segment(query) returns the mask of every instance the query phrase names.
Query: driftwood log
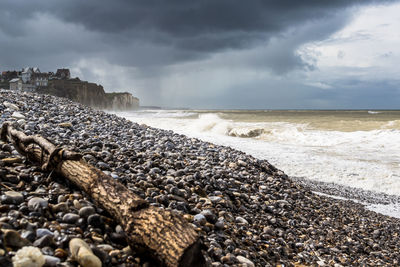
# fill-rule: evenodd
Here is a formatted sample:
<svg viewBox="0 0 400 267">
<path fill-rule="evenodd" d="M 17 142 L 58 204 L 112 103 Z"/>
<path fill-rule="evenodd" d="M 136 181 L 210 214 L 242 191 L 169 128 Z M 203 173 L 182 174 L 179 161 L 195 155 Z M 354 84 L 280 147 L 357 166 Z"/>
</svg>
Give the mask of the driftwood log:
<svg viewBox="0 0 400 267">
<path fill-rule="evenodd" d="M 28 136 L 12 127 L 9 122 L 5 122 L 1 129 L 1 139 L 5 142 L 11 142 L 17 151 L 32 161 L 38 162 L 44 168 L 55 171 L 83 190 L 98 204 L 102 207 L 124 228 L 128 243 L 135 251 L 151 257 L 158 265 L 169 266 L 205 266 L 205 261 L 201 251 L 202 244 L 196 231 L 182 216 L 163 209 L 150 206 L 148 202 L 128 190 L 124 185 L 85 162 L 78 154 L 58 148 L 41 136 Z"/>
</svg>

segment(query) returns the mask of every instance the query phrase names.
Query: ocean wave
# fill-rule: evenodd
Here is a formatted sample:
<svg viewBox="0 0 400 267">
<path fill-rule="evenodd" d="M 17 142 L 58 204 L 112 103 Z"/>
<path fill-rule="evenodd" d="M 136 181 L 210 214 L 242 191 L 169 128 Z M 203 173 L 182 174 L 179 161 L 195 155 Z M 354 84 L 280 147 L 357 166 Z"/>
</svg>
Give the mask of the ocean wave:
<svg viewBox="0 0 400 267">
<path fill-rule="evenodd" d="M 257 137 L 263 134 L 264 133 L 264 129 L 262 128 L 233 128 L 235 129 L 231 129 L 228 133 L 229 136 L 245 138 L 252 138 Z"/>
<path fill-rule="evenodd" d="M 400 166 L 397 159 L 400 148 L 400 120 L 362 122 L 356 117 L 350 122 L 355 125 L 351 131 L 344 131 L 343 123 L 340 118 L 335 121 L 329 120 L 329 124 L 335 123 L 341 126 L 333 129 L 328 127 L 316 127 L 311 122 L 307 123 L 303 119 L 296 122 L 281 121 L 255 122 L 233 120 L 226 119 L 227 115 L 223 113 L 198 113 L 190 118 L 180 117 L 170 117 L 168 112 L 163 112 L 169 117 L 162 117 L 160 112 L 157 116 L 151 114 L 147 117 L 138 117 L 134 114 L 128 118 L 140 123 L 144 123 L 154 127 L 162 128 L 221 145 L 227 145 L 243 151 L 261 159 L 266 159 L 277 167 L 284 170 L 289 176 L 305 177 L 309 179 L 352 186 L 392 194 L 400 195 Z M 363 128 L 357 126 L 367 123 L 372 125 Z"/>
<path fill-rule="evenodd" d="M 369 114 L 379 114 L 382 112 L 372 111 L 368 111 Z"/>
</svg>

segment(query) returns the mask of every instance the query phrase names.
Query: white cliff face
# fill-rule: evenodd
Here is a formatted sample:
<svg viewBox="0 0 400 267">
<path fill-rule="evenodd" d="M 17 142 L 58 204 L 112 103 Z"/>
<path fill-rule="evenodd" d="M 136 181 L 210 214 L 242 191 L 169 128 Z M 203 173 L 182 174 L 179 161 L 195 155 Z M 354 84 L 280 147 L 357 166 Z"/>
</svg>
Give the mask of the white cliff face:
<svg viewBox="0 0 400 267">
<path fill-rule="evenodd" d="M 114 110 L 130 110 L 139 108 L 139 99 L 135 97 L 134 97 L 129 93 L 119 93 L 114 96 L 113 97 L 111 101 L 111 108 Z"/>
</svg>

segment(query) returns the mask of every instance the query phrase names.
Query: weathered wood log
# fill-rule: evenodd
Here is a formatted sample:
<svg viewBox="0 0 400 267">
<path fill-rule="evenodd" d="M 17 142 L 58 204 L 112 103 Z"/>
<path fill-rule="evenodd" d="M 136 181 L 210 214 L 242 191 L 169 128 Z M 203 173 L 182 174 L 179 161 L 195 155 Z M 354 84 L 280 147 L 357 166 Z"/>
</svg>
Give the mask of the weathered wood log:
<svg viewBox="0 0 400 267">
<path fill-rule="evenodd" d="M 15 147 L 17 151 L 31 160 L 37 162 L 45 168 L 54 170 L 87 193 L 95 202 L 103 207 L 125 230 L 129 244 L 134 250 L 151 257 L 160 265 L 171 266 L 205 266 L 205 261 L 201 251 L 202 244 L 196 231 L 182 216 L 163 209 L 150 206 L 148 202 L 131 192 L 123 185 L 87 163 L 77 154 L 57 148 L 47 140 L 39 136 L 27 136 L 23 132 L 13 129 L 10 123 L 4 122 L 1 131 L 1 139 L 6 142 L 11 142 Z"/>
</svg>

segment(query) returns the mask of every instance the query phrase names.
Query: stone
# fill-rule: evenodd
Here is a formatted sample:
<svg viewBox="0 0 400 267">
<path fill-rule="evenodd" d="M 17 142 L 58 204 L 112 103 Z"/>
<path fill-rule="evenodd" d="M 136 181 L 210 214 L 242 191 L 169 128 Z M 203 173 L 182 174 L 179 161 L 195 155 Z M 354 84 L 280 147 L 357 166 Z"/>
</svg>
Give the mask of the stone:
<svg viewBox="0 0 400 267">
<path fill-rule="evenodd" d="M 12 257 L 13 267 L 42 267 L 45 263 L 45 258 L 41 251 L 38 248 L 30 246 L 26 246 L 17 251 L 17 252 L 13 258 Z"/>
<path fill-rule="evenodd" d="M 59 258 L 62 259 L 67 258 L 68 254 L 68 252 L 61 248 L 57 248 L 54 253 L 54 256 Z"/>
<path fill-rule="evenodd" d="M 57 267 L 57 265 L 61 262 L 60 258 L 52 256 L 47 255 L 43 256 L 45 257 L 45 267 Z"/>
<path fill-rule="evenodd" d="M 73 201 L 73 205 L 77 210 L 78 208 L 78 210 L 82 208 L 82 206 L 80 202 L 76 199 L 74 200 Z"/>
<path fill-rule="evenodd" d="M 103 162 L 98 162 L 97 165 L 97 167 L 101 169 L 102 170 L 109 170 L 110 168 L 110 167 L 107 163 Z"/>
<path fill-rule="evenodd" d="M 221 197 L 217 196 L 210 196 L 209 199 L 210 199 L 212 203 L 217 203 L 221 201 L 223 199 Z"/>
<path fill-rule="evenodd" d="M 63 122 L 65 123 L 59 123 L 58 126 L 62 128 L 72 128 L 73 127 L 72 123 L 68 122 Z"/>
<path fill-rule="evenodd" d="M 50 235 L 46 235 L 34 241 L 33 245 L 36 247 L 40 247 L 41 248 L 45 247 L 52 246 L 56 243 L 55 242 L 53 238 L 54 237 Z"/>
<path fill-rule="evenodd" d="M 79 215 L 72 213 L 66 213 L 63 217 L 63 219 L 62 217 L 63 222 L 71 224 L 75 224 L 79 219 L 80 218 Z"/>
<path fill-rule="evenodd" d="M 72 258 L 76 260 L 81 266 L 88 267 L 101 267 L 102 265 L 101 261 L 100 260 L 97 256 L 95 256 L 87 243 L 81 239 L 77 238 L 73 238 L 69 243 L 69 247 Z"/>
<path fill-rule="evenodd" d="M 205 224 L 207 221 L 206 217 L 202 214 L 199 214 L 195 215 L 193 219 L 195 221 L 193 222 L 199 225 L 205 225 Z"/>
<path fill-rule="evenodd" d="M 220 220 L 218 220 L 215 224 L 215 228 L 218 230 L 223 230 L 225 226 L 224 222 Z"/>
<path fill-rule="evenodd" d="M 238 261 L 242 264 L 242 266 L 250 267 L 254 267 L 256 265 L 253 262 L 246 258 L 242 256 L 238 256 L 236 257 Z"/>
<path fill-rule="evenodd" d="M 246 225 L 248 224 L 248 221 L 242 217 L 238 216 L 235 218 L 235 222 L 239 224 Z"/>
<path fill-rule="evenodd" d="M 6 158 L 0 159 L 2 160 L 0 161 L 7 165 L 10 165 L 14 163 L 22 163 L 22 159 L 18 157 L 10 157 Z"/>
<path fill-rule="evenodd" d="M 12 113 L 11 117 L 18 119 L 25 119 L 25 116 L 19 112 L 16 111 Z"/>
<path fill-rule="evenodd" d="M 79 211 L 79 216 L 83 218 L 86 218 L 95 213 L 95 209 L 94 208 L 90 206 L 85 206 L 87 207 L 82 207 Z"/>
<path fill-rule="evenodd" d="M 239 166 L 246 167 L 247 165 L 247 163 L 246 162 L 242 160 L 238 160 L 237 163 Z"/>
<path fill-rule="evenodd" d="M 106 244 L 100 244 L 96 246 L 98 247 L 98 248 L 108 253 L 113 250 L 115 249 L 110 245 Z"/>
<path fill-rule="evenodd" d="M 3 228 L 4 235 L 3 237 L 5 246 L 10 247 L 16 248 L 20 248 L 24 246 L 30 245 L 32 243 L 27 239 L 22 237 L 17 231 L 13 230 L 4 230 Z"/>
<path fill-rule="evenodd" d="M 38 197 L 32 197 L 28 202 L 28 208 L 31 210 L 37 211 L 38 210 L 47 209 L 48 207 L 48 201 L 42 198 Z"/>
<path fill-rule="evenodd" d="M 35 238 L 36 240 L 36 236 L 34 232 L 35 231 L 27 230 L 22 230 L 21 235 L 21 237 L 26 239 L 30 241 L 30 242 L 34 242 Z"/>
<path fill-rule="evenodd" d="M 222 257 L 221 258 L 222 263 L 231 264 L 235 263 L 236 262 L 236 258 L 233 254 L 229 253 L 228 254 Z"/>
<path fill-rule="evenodd" d="M 20 108 L 16 105 L 7 101 L 4 101 L 3 104 L 4 106 L 10 109 L 18 111 L 19 109 Z"/>
<path fill-rule="evenodd" d="M 51 210 L 54 212 L 52 213 L 64 212 L 68 211 L 69 207 L 68 209 L 68 204 L 65 202 L 60 202 L 60 203 L 53 205 L 51 205 Z"/>
<path fill-rule="evenodd" d="M 24 200 L 24 198 L 22 194 L 18 192 L 14 191 L 6 191 L 1 197 L 0 199 L 3 204 L 17 204 L 15 205 L 21 204 Z"/>
<path fill-rule="evenodd" d="M 36 230 L 36 234 L 37 238 L 40 238 L 46 235 L 54 236 L 54 233 L 51 231 L 45 228 L 39 228 Z"/>
<path fill-rule="evenodd" d="M 103 221 L 100 215 L 98 214 L 94 214 L 90 215 L 87 219 L 88 224 L 94 227 L 99 228 L 103 227 Z"/>
<path fill-rule="evenodd" d="M 210 209 L 206 209 L 201 212 L 201 214 L 205 216 L 206 220 L 211 223 L 215 223 L 217 221 L 217 217 Z"/>
<path fill-rule="evenodd" d="M 107 266 L 107 263 L 109 263 L 111 259 L 111 258 L 108 254 L 108 253 L 102 250 L 97 247 L 92 247 L 92 251 L 94 255 L 98 257 L 103 264 Z"/>
</svg>

